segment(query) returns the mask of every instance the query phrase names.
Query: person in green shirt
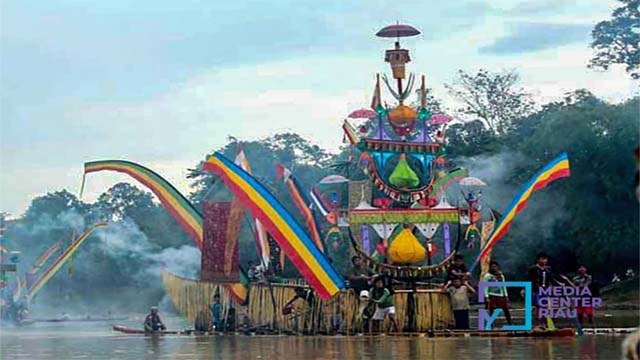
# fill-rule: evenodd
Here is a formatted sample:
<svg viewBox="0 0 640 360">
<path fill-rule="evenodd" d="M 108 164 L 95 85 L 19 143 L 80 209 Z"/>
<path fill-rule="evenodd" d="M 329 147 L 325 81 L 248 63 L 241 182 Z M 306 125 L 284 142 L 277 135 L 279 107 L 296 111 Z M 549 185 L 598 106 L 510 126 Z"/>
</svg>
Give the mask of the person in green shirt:
<svg viewBox="0 0 640 360">
<path fill-rule="evenodd" d="M 512 323 L 509 307 L 509 300 L 507 290 L 507 288 L 503 286 L 499 286 L 495 287 L 484 287 L 484 297 L 486 302 L 486 306 L 489 311 L 489 314 L 492 315 L 494 310 L 499 308 L 503 311 L 508 324 L 511 325 Z M 489 271 L 482 279 L 483 282 L 505 282 L 505 277 L 500 268 L 499 263 L 495 261 L 491 261 L 490 264 Z"/>
<path fill-rule="evenodd" d="M 395 317 L 395 309 L 392 295 L 390 290 L 384 286 L 384 281 L 381 277 L 377 277 L 374 281 L 374 287 L 369 292 L 371 301 L 376 304 L 376 310 L 372 318 L 375 330 L 378 331 L 380 327 L 380 323 L 388 314 L 392 324 L 392 328 L 396 333 L 398 329 Z"/>
</svg>

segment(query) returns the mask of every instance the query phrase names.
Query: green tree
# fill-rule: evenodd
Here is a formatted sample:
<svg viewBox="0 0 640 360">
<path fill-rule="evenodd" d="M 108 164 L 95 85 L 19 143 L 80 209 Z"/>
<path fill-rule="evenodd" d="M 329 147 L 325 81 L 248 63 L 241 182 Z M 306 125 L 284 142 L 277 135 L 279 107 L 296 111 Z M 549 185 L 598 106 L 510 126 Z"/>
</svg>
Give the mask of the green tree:
<svg viewBox="0 0 640 360">
<path fill-rule="evenodd" d="M 522 88 L 518 87 L 519 75 L 514 71 L 507 71 L 499 73 L 493 73 L 481 68 L 476 74 L 470 74 L 460 69 L 453 83 L 445 85 L 451 94 L 464 105 L 458 110 L 464 120 L 479 120 L 489 129 L 499 136 L 506 134 L 510 129 L 514 121 L 533 112 L 534 104 L 530 96 Z"/>
<path fill-rule="evenodd" d="M 37 222 L 44 216 L 51 218 L 55 218 L 62 214 L 71 210 L 75 211 L 79 214 L 85 214 L 89 211 L 89 206 L 81 201 L 73 194 L 66 190 L 62 190 L 37 197 L 32 201 L 24 215 L 23 220 L 28 223 Z"/>
<path fill-rule="evenodd" d="M 589 67 L 607 70 L 611 65 L 618 64 L 626 65 L 626 71 L 634 79 L 640 78 L 640 9 L 639 11 L 640 1 L 636 0 L 620 0 L 621 6 L 615 9 L 610 20 L 602 21 L 596 25 L 592 32 L 593 41 L 590 46 L 596 51 L 589 63 Z"/>
<path fill-rule="evenodd" d="M 98 197 L 97 201 L 94 205 L 94 209 L 107 219 L 113 221 L 121 220 L 125 218 L 129 218 L 135 221 L 147 217 L 152 213 L 156 206 L 153 201 L 153 197 L 151 193 L 139 189 L 133 185 L 126 183 L 117 183 Z"/>
<path fill-rule="evenodd" d="M 527 136 L 517 132 L 511 134 L 520 141 L 510 140 L 516 150 L 533 161 L 514 170 L 514 181 L 519 184 L 531 176 L 531 172 L 542 166 L 550 159 L 564 151 L 568 152 L 571 165 L 571 178 L 561 180 L 563 184 L 553 185 L 537 196 L 558 205 L 543 213 L 525 215 L 519 221 L 542 221 L 546 218 L 557 218 L 549 235 L 518 232 L 518 227 L 514 226 L 507 241 L 519 244 L 527 243 L 527 251 L 519 263 L 525 263 L 539 247 L 547 250 L 555 259 L 556 264 L 567 267 L 564 271 L 570 270 L 578 262 L 585 262 L 597 273 L 607 273 L 637 265 L 638 244 L 637 239 L 639 219 L 638 208 L 633 192 L 634 169 L 631 150 L 636 146 L 637 137 L 630 135 L 640 133 L 640 125 L 637 120 L 637 109 L 640 103 L 638 97 L 618 105 L 608 104 L 583 90 L 568 94 L 563 100 L 546 105 L 542 110 L 524 119 L 519 125 L 519 130 L 526 129 Z"/>
<path fill-rule="evenodd" d="M 173 247 L 193 243 L 179 224 L 169 212 L 161 205 L 156 203 L 152 194 L 128 183 L 118 183 L 99 196 L 96 202 L 92 207 L 92 212 L 98 219 L 113 221 L 133 221 L 149 240 L 160 248 Z"/>
<path fill-rule="evenodd" d="M 447 136 L 448 142 L 447 151 L 453 158 L 462 156 L 467 157 L 482 154 L 492 154 L 498 151 L 501 144 L 499 138 L 479 120 L 475 120 L 467 122 L 454 124 L 447 128 Z"/>
</svg>

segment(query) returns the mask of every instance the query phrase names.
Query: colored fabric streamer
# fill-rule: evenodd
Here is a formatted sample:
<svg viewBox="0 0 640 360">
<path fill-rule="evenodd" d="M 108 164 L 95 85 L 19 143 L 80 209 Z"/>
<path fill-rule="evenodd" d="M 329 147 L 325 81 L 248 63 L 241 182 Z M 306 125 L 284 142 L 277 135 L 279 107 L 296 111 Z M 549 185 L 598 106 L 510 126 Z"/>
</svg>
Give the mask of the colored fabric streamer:
<svg viewBox="0 0 640 360">
<path fill-rule="evenodd" d="M 224 257 L 223 261 L 224 265 L 224 273 L 225 277 L 230 278 L 237 279 L 238 275 L 239 259 L 239 255 L 238 242 L 240 234 L 241 226 L 245 210 L 241 202 L 236 199 L 234 199 L 231 203 L 229 218 L 228 222 L 226 224 L 226 239 L 224 251 Z"/>
<path fill-rule="evenodd" d="M 449 222 L 445 222 L 443 225 L 444 241 L 444 257 L 448 257 L 451 252 L 450 226 Z"/>
<path fill-rule="evenodd" d="M 362 249 L 365 254 L 370 254 L 370 239 L 369 226 L 365 224 L 362 224 L 361 228 Z"/>
<path fill-rule="evenodd" d="M 249 280 L 247 275 L 241 267 L 239 267 L 238 276 L 240 281 L 236 283 L 226 284 L 226 288 L 233 301 L 240 305 L 246 305 L 248 301 Z"/>
<path fill-rule="evenodd" d="M 316 187 L 312 187 L 310 194 L 310 198 L 312 202 L 314 208 L 318 210 L 325 219 L 328 222 L 332 225 L 337 225 L 337 217 L 335 212 L 329 209 L 329 208 L 324 201 L 320 193 Z"/>
<path fill-rule="evenodd" d="M 33 284 L 29 289 L 27 293 L 27 298 L 32 299 L 43 286 L 53 277 L 72 256 L 83 242 L 96 230 L 108 226 L 103 221 L 92 226 L 76 239 L 72 243 L 54 262 Z"/>
<path fill-rule="evenodd" d="M 198 248 L 202 249 L 203 236 L 202 217 L 192 204 L 171 184 L 156 173 L 145 167 L 132 162 L 121 160 L 104 160 L 85 163 L 85 175 L 92 172 L 105 171 L 114 171 L 124 173 L 129 175 L 150 189 L 159 199 L 162 204 L 181 225 L 194 240 Z"/>
<path fill-rule="evenodd" d="M 567 153 L 563 153 L 542 168 L 528 181 L 523 185 L 504 212 L 504 214 L 496 225 L 494 230 L 476 259 L 472 267 L 473 269 L 485 255 L 488 253 L 498 240 L 504 236 L 508 231 L 515 215 L 521 211 L 526 205 L 532 193 L 545 187 L 554 180 L 570 176 L 570 166 Z"/>
<path fill-rule="evenodd" d="M 302 190 L 300 185 L 297 180 L 292 174 L 290 170 L 286 169 L 282 164 L 276 164 L 278 174 L 288 187 L 291 198 L 292 197 L 293 201 L 305 220 L 308 233 L 319 249 L 323 252 L 325 251 L 319 230 L 319 227 L 309 206 L 311 203 Z"/>
<path fill-rule="evenodd" d="M 315 243 L 282 205 L 265 187 L 249 174 L 219 153 L 215 153 L 204 164 L 203 169 L 217 173 L 236 196 L 242 199 L 253 215 L 261 221 L 283 250 L 320 298 L 327 299 L 339 292 L 344 286 L 344 281 L 322 253 Z"/>
<path fill-rule="evenodd" d="M 48 260 L 52 255 L 60 249 L 60 243 L 56 243 L 45 251 L 38 259 L 34 264 L 29 271 L 30 274 L 34 274 L 38 272 L 38 271 Z"/>
<path fill-rule="evenodd" d="M 271 259 L 271 250 L 268 239 L 268 235 L 264 227 L 260 221 L 256 219 L 255 222 L 254 237 L 257 243 L 258 243 L 258 247 L 262 261 L 264 265 L 269 266 Z"/>
<path fill-rule="evenodd" d="M 265 228 L 259 220 L 254 218 L 254 222 L 255 226 L 254 231 L 254 238 L 258 246 L 259 254 L 262 260 L 264 266 L 268 267 L 270 262 L 270 252 L 268 240 Z M 250 174 L 252 174 L 252 170 L 247 157 L 241 145 L 238 148 L 238 152 L 234 162 L 241 167 L 245 171 Z M 241 202 L 236 198 L 233 199 L 234 205 Z"/>
<path fill-rule="evenodd" d="M 493 231 L 495 224 L 495 218 L 490 221 L 482 222 L 481 235 L 481 241 L 480 245 L 482 249 L 486 242 Z M 488 273 L 490 267 L 491 255 L 491 251 L 489 251 L 482 259 L 480 264 L 481 268 L 481 273 L 479 278 L 484 280 L 484 276 Z"/>
</svg>

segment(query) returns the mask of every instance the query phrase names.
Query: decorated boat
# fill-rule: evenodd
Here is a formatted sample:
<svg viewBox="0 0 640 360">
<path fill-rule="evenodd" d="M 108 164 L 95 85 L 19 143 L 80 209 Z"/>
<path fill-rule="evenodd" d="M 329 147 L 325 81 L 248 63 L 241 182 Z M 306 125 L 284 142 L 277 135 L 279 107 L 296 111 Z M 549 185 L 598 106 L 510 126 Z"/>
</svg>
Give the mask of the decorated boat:
<svg viewBox="0 0 640 360">
<path fill-rule="evenodd" d="M 515 214 L 522 209 L 531 193 L 568 174 L 568 159 L 563 154 L 528 181 L 501 216 L 481 204 L 483 180 L 469 175 L 467 170 L 454 165 L 448 158 L 446 130 L 453 117 L 438 112 L 429 99 L 425 76 L 406 72 L 406 66 L 411 60 L 409 50 L 402 48 L 399 39 L 421 33 L 409 25 L 396 24 L 383 28 L 376 36 L 396 40 L 383 59 L 391 65 L 391 76 L 376 74 L 371 107 L 355 110 L 346 116 L 342 128 L 350 153 L 346 168 L 357 168 L 356 173 L 333 174 L 321 179 L 308 190 L 303 189 L 293 172 L 276 163 L 278 178 L 284 182 L 299 213 L 295 216 L 253 175 L 246 155 L 240 147 L 234 160 L 216 152 L 203 162 L 202 171 L 215 173 L 234 196 L 230 201 L 203 200 L 197 207 L 157 173 L 141 165 L 121 160 L 96 161 L 85 164 L 85 174 L 102 171 L 115 171 L 128 174 L 149 188 L 191 236 L 201 252 L 200 279 L 187 279 L 163 270 L 162 277 L 165 288 L 176 309 L 189 321 L 210 323 L 210 307 L 214 298 L 219 297 L 224 330 L 251 329 L 267 332 L 299 334 L 357 334 L 363 331 L 362 310 L 366 304 L 342 277 L 332 258 L 343 254 L 359 255 L 371 270 L 385 277 L 392 290 L 399 332 L 458 337 L 459 332 L 450 331 L 454 324 L 449 295 L 442 290 L 442 279 L 456 255 L 464 255 L 486 273 L 492 247 L 506 232 Z M 261 265 L 271 274 L 261 281 L 250 281 L 239 263 L 239 235 L 245 213 L 249 216 Z M 550 331 L 521 332 L 518 336 L 573 336 L 572 328 Z M 301 277 L 294 279 L 279 279 L 285 257 L 296 269 Z M 476 332 L 476 336 L 516 336 L 514 332 Z M 389 331 L 388 319 L 382 323 L 382 331 Z M 383 99 L 383 86 L 388 99 L 393 99 L 391 105 Z M 417 101 L 409 98 L 417 92 Z"/>
</svg>

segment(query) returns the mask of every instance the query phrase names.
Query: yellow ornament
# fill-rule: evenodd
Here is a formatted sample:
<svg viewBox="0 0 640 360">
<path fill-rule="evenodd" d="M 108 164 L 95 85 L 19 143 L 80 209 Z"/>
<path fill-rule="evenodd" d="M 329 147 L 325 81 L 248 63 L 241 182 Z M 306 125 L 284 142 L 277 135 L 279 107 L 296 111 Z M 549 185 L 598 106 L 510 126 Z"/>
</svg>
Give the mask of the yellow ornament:
<svg viewBox="0 0 640 360">
<path fill-rule="evenodd" d="M 426 251 L 415 236 L 413 234 L 409 228 L 405 228 L 395 237 L 388 250 L 389 258 L 395 263 L 408 264 L 423 261 L 426 257 Z"/>
</svg>

